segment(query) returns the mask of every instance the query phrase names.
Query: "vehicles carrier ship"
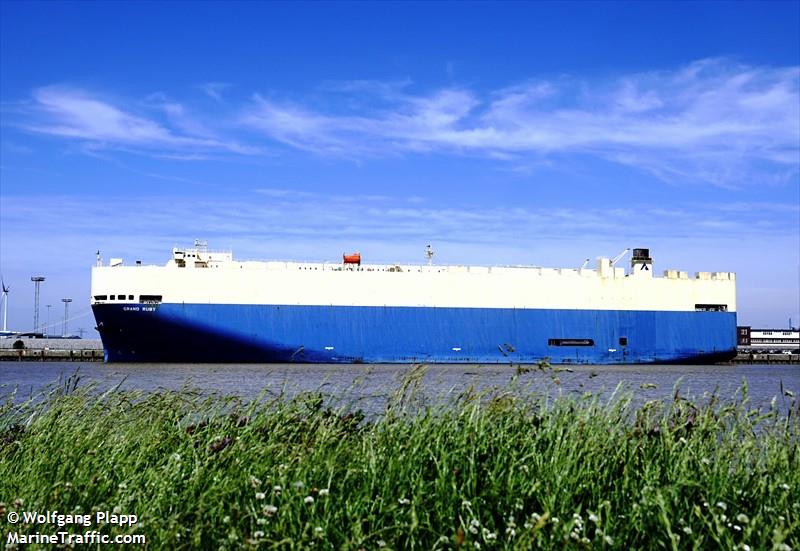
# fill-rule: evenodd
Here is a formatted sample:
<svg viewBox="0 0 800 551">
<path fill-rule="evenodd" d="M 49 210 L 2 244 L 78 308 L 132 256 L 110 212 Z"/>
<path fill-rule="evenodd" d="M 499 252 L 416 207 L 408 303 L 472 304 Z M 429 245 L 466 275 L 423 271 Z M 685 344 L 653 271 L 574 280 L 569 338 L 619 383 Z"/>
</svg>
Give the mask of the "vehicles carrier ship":
<svg viewBox="0 0 800 551">
<path fill-rule="evenodd" d="M 362 264 L 360 254 L 344 255 L 341 262 L 328 263 L 236 261 L 230 252 L 210 252 L 202 241 L 191 248 L 175 248 L 166 266 L 127 265 L 119 258 L 92 268 L 91 303 L 107 362 L 431 363 L 586 363 L 593 364 L 704 363 L 727 361 L 736 355 L 736 312 L 735 274 L 727 272 L 699 272 L 690 277 L 686 271 L 668 270 L 656 277 L 648 249 L 634 249 L 628 270 L 616 266 L 617 261 L 599 257 L 595 268 L 557 269 L 528 266 L 481 266 L 435 265 L 430 260 L 426 265 Z"/>
</svg>

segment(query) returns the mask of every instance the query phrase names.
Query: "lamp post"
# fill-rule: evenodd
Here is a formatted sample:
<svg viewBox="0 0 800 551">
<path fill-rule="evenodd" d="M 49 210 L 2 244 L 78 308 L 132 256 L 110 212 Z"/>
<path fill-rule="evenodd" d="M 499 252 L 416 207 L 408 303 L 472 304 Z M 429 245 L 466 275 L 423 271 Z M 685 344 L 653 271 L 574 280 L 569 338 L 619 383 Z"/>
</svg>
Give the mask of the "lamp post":
<svg viewBox="0 0 800 551">
<path fill-rule="evenodd" d="M 69 303 L 73 300 L 70 298 L 63 298 L 62 301 L 65 305 L 64 323 L 63 330 L 63 337 L 67 337 L 68 319 L 68 311 Z"/>
<path fill-rule="evenodd" d="M 35 285 L 35 297 L 34 320 L 34 326 L 33 330 L 35 334 L 39 327 L 39 306 L 40 286 L 41 282 L 45 281 L 45 277 L 41 276 L 32 276 L 31 280 Z"/>
<path fill-rule="evenodd" d="M 49 332 L 50 323 L 49 325 L 50 315 L 50 308 L 52 307 L 51 303 L 46 305 L 47 311 L 47 320 L 46 325 L 43 332 L 45 335 L 46 338 Z"/>
</svg>

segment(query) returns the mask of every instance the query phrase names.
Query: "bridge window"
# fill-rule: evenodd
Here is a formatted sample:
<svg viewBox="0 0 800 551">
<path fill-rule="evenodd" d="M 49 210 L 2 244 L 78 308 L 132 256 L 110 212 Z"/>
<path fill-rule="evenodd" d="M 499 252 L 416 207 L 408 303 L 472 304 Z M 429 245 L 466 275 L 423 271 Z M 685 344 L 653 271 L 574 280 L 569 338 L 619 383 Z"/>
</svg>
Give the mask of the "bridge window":
<svg viewBox="0 0 800 551">
<path fill-rule="evenodd" d="M 106 295 L 96 295 L 95 294 L 94 299 L 99 301 L 104 300 L 108 300 L 108 296 Z"/>
</svg>

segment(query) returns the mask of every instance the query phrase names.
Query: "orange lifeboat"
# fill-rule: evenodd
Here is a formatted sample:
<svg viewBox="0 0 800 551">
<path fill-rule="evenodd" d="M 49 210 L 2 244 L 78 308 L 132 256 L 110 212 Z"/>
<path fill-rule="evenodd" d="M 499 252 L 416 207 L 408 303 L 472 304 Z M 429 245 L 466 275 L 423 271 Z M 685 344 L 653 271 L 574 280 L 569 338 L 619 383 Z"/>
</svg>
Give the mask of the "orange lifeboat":
<svg viewBox="0 0 800 551">
<path fill-rule="evenodd" d="M 361 262 L 361 257 L 360 252 L 356 252 L 352 254 L 343 254 L 343 264 L 355 264 L 360 266 Z"/>
</svg>

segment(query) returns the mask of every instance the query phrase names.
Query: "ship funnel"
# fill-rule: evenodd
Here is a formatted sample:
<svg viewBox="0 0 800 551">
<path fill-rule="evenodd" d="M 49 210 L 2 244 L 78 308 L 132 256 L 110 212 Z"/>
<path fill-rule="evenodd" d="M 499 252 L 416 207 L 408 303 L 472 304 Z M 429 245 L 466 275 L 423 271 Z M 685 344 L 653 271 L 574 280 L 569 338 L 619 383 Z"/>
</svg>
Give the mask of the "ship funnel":
<svg viewBox="0 0 800 551">
<path fill-rule="evenodd" d="M 652 260 L 649 249 L 643 248 L 634 248 L 632 253 L 631 268 L 631 276 L 639 276 L 652 277 L 653 274 L 652 269 Z"/>
</svg>

